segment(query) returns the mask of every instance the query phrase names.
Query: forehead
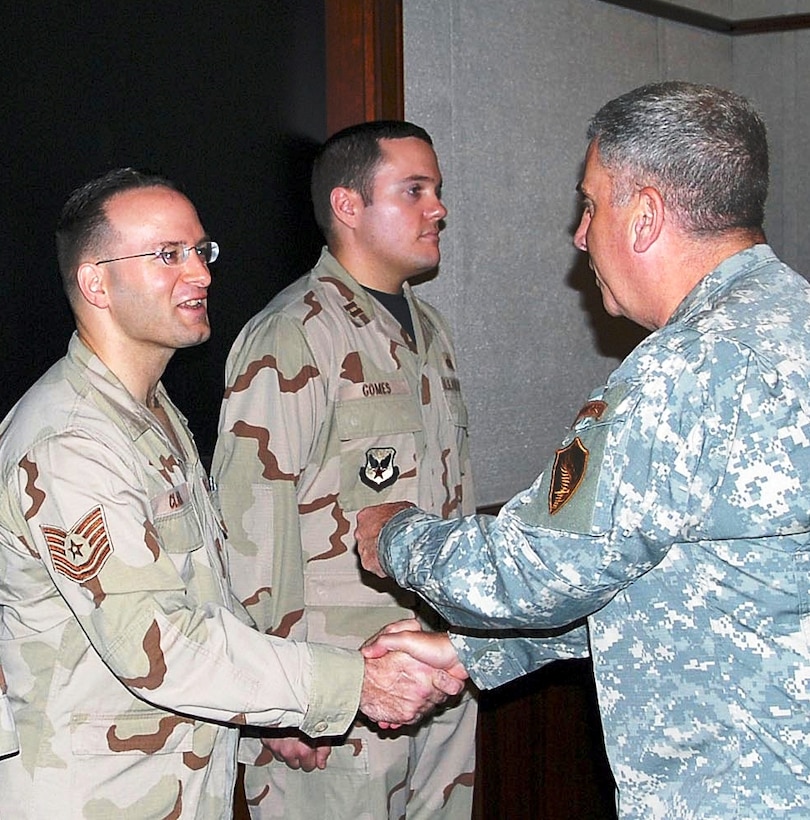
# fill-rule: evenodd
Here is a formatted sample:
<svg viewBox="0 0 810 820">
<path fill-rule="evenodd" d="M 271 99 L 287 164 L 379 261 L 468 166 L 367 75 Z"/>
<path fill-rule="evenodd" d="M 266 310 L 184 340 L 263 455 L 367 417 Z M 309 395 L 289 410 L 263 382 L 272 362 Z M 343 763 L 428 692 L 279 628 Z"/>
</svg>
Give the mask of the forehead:
<svg viewBox="0 0 810 820">
<path fill-rule="evenodd" d="M 582 180 L 579 187 L 581 192 L 585 195 L 592 197 L 598 194 L 609 194 L 612 186 L 612 176 L 608 170 L 601 162 L 596 141 L 589 146 L 586 156 L 585 167 Z"/>
<path fill-rule="evenodd" d="M 382 158 L 377 174 L 391 173 L 405 177 L 424 177 L 434 179 L 438 179 L 440 175 L 437 157 L 431 145 L 416 137 L 408 137 L 400 139 L 380 139 Z"/>
<path fill-rule="evenodd" d="M 195 208 L 183 194 L 168 188 L 160 187 L 152 187 L 127 190 L 119 193 L 109 199 L 105 207 L 105 214 L 108 221 L 115 231 L 125 236 L 134 235 L 141 236 L 154 234 L 156 238 L 185 240 L 198 238 L 201 228 Z M 190 232 L 195 236 L 184 236 Z M 162 236 L 166 231 L 170 235 Z"/>
</svg>

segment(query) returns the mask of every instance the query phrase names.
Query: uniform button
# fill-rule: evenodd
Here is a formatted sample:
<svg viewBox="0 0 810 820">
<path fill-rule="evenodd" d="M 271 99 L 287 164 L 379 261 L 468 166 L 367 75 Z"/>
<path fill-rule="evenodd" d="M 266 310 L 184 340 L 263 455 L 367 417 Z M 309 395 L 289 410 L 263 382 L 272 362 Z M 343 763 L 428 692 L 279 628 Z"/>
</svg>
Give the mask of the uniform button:
<svg viewBox="0 0 810 820">
<path fill-rule="evenodd" d="M 326 721 L 321 721 L 313 728 L 318 732 L 325 732 L 329 725 Z"/>
</svg>

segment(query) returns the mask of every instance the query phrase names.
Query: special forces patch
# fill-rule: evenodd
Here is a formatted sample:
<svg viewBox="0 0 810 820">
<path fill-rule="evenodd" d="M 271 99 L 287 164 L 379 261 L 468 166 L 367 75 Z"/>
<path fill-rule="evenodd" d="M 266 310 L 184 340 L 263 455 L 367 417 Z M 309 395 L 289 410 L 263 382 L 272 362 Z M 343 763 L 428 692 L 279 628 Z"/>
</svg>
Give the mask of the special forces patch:
<svg viewBox="0 0 810 820">
<path fill-rule="evenodd" d="M 393 447 L 378 447 L 366 450 L 366 461 L 359 473 L 360 480 L 367 486 L 378 492 L 394 484 L 400 475 L 399 467 L 394 462 L 396 451 Z"/>
<path fill-rule="evenodd" d="M 82 583 L 94 578 L 100 571 L 111 553 L 112 549 L 101 506 L 96 506 L 68 531 L 55 527 L 41 525 L 40 529 L 44 535 L 55 570 L 72 580 Z"/>
<path fill-rule="evenodd" d="M 557 450 L 551 476 L 549 492 L 549 512 L 552 516 L 561 509 L 572 497 L 580 485 L 584 477 L 590 453 L 577 436 L 568 446 Z"/>
</svg>

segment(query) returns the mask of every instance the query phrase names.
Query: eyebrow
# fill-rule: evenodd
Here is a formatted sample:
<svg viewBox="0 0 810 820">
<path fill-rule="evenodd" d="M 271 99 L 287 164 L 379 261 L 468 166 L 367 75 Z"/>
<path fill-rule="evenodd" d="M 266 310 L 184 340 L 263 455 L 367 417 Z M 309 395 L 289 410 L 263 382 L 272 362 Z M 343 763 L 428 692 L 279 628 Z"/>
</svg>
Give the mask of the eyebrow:
<svg viewBox="0 0 810 820">
<path fill-rule="evenodd" d="M 158 244 L 163 246 L 170 245 L 186 246 L 185 240 L 156 240 L 153 244 Z M 194 247 L 203 242 L 210 241 L 210 236 L 206 231 L 201 238 L 197 240 L 191 245 L 188 247 Z"/>
<path fill-rule="evenodd" d="M 438 185 L 442 185 L 442 179 L 440 176 L 436 181 L 432 176 L 415 174 L 406 177 L 400 180 L 401 183 L 416 182 L 434 182 Z"/>
</svg>

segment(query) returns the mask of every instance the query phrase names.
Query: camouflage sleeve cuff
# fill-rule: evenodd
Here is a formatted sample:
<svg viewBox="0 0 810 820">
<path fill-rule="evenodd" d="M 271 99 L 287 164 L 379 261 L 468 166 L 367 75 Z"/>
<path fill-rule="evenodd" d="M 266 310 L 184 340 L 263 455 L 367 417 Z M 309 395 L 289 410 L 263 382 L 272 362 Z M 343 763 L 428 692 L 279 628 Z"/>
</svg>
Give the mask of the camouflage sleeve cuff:
<svg viewBox="0 0 810 820">
<path fill-rule="evenodd" d="M 481 689 L 491 689 L 522 676 L 531 671 L 505 652 L 503 642 L 495 638 L 471 638 L 458 634 L 450 633 L 450 639 L 459 659 L 475 684 Z"/>
<path fill-rule="evenodd" d="M 544 635 L 538 630 L 535 635 L 494 635 L 490 638 L 451 633 L 450 639 L 459 659 L 475 684 L 482 689 L 491 689 L 532 672 L 552 661 L 564 659 L 584 658 L 589 656 L 587 625 L 583 622 L 564 632 L 554 633 L 550 631 Z"/>
<path fill-rule="evenodd" d="M 360 652 L 319 644 L 309 644 L 312 657 L 312 674 L 308 709 L 299 728 L 310 737 L 343 735 L 351 725 L 359 708 L 364 672 L 364 662 Z"/>
<path fill-rule="evenodd" d="M 391 517 L 380 532 L 378 543 L 378 559 L 381 566 L 388 576 L 403 585 L 407 576 L 408 566 L 409 550 L 406 542 L 399 538 L 402 529 L 411 518 L 427 515 L 418 508 L 413 507 L 402 510 Z M 399 553 L 396 552 L 399 545 Z"/>
</svg>

